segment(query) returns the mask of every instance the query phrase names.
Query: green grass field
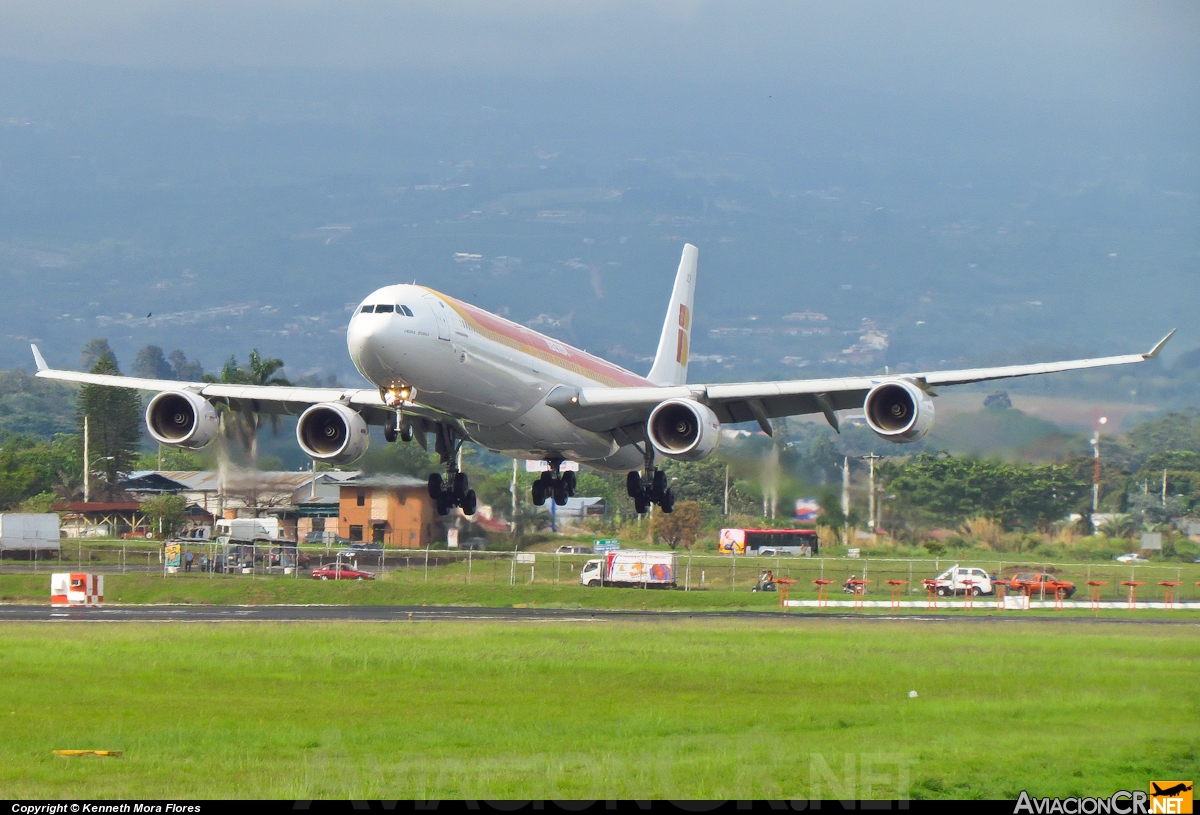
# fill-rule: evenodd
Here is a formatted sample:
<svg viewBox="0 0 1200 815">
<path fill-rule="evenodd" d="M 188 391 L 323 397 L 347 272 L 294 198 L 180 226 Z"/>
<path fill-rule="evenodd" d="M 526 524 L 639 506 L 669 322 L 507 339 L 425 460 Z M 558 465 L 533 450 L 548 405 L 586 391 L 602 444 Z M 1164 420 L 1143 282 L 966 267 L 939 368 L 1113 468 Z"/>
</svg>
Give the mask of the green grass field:
<svg viewBox="0 0 1200 815">
<path fill-rule="evenodd" d="M 1005 797 L 1026 789 L 1049 795 L 1104 795 L 1118 789 L 1145 789 L 1150 779 L 1200 776 L 1200 700 L 1195 693 L 1200 641 L 1191 625 L 846 622 L 833 620 L 710 622 L 648 619 L 616 623 L 179 624 L 11 624 L 0 628 L 0 787 L 7 797 L 486 797 L 880 797 L 904 794 L 898 767 L 906 767 L 911 797 Z M 124 749 L 123 758 L 58 758 L 52 749 Z"/>
</svg>

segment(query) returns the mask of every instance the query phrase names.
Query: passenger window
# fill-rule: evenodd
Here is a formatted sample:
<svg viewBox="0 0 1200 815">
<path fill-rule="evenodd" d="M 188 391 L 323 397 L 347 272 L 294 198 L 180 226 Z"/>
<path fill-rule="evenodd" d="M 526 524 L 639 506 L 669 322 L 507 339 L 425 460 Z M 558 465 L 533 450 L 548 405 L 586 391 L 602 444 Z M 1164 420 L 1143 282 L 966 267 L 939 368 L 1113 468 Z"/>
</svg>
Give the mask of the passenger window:
<svg viewBox="0 0 1200 815">
<path fill-rule="evenodd" d="M 405 315 L 410 317 L 414 316 L 413 312 L 405 305 L 397 305 L 397 311 L 402 311 Z"/>
<path fill-rule="evenodd" d="M 373 305 L 365 305 L 361 307 L 360 313 L 371 313 L 375 310 Z"/>
<path fill-rule="evenodd" d="M 392 313 L 394 306 L 391 304 L 381 304 L 376 306 L 375 313 Z"/>
</svg>

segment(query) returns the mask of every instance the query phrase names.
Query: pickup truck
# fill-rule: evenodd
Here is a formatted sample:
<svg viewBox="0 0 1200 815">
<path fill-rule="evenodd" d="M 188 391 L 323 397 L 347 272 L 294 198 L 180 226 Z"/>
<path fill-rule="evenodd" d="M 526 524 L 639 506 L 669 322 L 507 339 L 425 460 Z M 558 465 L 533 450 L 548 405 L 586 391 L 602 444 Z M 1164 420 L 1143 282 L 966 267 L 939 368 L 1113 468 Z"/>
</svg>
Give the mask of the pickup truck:
<svg viewBox="0 0 1200 815">
<path fill-rule="evenodd" d="M 1062 590 L 1064 599 L 1070 599 L 1076 590 L 1075 584 L 1069 581 L 1057 579 L 1052 575 L 1045 573 L 1018 573 L 1011 578 L 1014 590 L 1020 589 L 1032 596 L 1045 596 L 1053 598 L 1057 590 Z"/>
<path fill-rule="evenodd" d="M 994 593 L 994 589 L 991 579 L 985 570 L 975 567 L 964 567 L 956 564 L 938 576 L 935 580 L 936 592 L 939 597 L 966 594 L 969 590 L 972 596 L 989 595 Z"/>
</svg>

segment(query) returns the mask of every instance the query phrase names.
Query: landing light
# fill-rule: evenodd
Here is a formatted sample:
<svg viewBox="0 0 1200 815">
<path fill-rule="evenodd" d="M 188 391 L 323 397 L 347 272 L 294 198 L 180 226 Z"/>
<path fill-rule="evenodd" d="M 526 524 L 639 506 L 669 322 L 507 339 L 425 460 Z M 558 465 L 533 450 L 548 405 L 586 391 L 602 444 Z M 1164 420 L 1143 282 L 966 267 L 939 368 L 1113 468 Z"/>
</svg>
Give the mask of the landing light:
<svg viewBox="0 0 1200 815">
<path fill-rule="evenodd" d="M 383 396 L 386 405 L 391 406 L 412 401 L 415 395 L 415 390 L 410 386 L 405 385 L 403 386 L 394 386 L 385 390 Z"/>
</svg>

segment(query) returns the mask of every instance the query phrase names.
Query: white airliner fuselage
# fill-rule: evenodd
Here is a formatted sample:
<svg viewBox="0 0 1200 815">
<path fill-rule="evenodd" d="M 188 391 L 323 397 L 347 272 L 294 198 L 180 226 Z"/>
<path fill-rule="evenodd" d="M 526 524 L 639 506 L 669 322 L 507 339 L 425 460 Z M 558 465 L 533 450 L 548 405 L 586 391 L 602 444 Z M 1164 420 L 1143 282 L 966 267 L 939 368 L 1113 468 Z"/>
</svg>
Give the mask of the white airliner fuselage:
<svg viewBox="0 0 1200 815">
<path fill-rule="evenodd" d="M 654 387 L 648 380 L 596 356 L 438 292 L 417 285 L 395 285 L 379 289 L 363 300 L 351 319 L 346 335 L 350 356 L 360 374 L 377 387 L 385 390 L 405 384 L 415 389 L 419 402 L 460 418 L 472 439 L 487 448 L 520 458 L 544 458 L 555 456 L 616 470 L 636 469 L 644 458 L 638 450 L 575 425 L 544 401 L 553 388 Z"/>
</svg>

